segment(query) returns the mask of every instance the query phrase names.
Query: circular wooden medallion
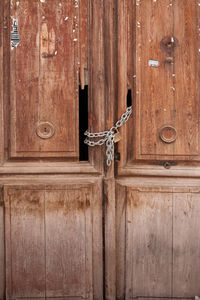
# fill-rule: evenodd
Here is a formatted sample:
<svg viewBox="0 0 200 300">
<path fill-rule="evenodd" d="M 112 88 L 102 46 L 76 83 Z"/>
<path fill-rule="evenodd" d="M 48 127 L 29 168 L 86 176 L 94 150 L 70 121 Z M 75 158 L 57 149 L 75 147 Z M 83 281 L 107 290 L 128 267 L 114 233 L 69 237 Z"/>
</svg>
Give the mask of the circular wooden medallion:
<svg viewBox="0 0 200 300">
<path fill-rule="evenodd" d="M 53 125 L 49 122 L 41 122 L 38 126 L 36 130 L 37 135 L 41 138 L 43 139 L 47 139 L 52 137 L 54 135 L 55 131 L 55 129 Z"/>
<path fill-rule="evenodd" d="M 166 143 L 171 143 L 175 141 L 177 136 L 177 134 L 176 130 L 173 126 L 169 125 L 164 125 L 166 126 L 161 127 L 159 131 L 159 136 L 162 141 Z"/>
</svg>

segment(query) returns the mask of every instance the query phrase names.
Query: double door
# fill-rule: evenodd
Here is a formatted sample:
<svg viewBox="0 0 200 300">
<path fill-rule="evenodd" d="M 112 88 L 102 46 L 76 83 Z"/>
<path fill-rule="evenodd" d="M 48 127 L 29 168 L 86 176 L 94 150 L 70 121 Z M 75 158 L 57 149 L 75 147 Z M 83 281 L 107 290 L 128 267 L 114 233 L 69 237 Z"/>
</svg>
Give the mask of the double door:
<svg viewBox="0 0 200 300">
<path fill-rule="evenodd" d="M 69 0 L 3 0 L 0 5 L 0 70 L 3 75 L 0 80 L 0 183 L 1 187 L 0 216 L 0 299 L 12 300 L 17 299 L 141 299 L 193 299 L 200 294 L 199 276 L 200 270 L 200 231 L 199 227 L 200 199 L 199 134 L 199 22 L 200 6 L 198 0 L 107 0 L 103 1 Z M 115 157 L 110 168 L 106 164 L 106 145 L 89 147 L 84 144 L 84 130 L 98 132 L 110 129 L 131 104 L 133 111 L 131 117 L 120 129 L 121 139 L 115 146 Z"/>
</svg>

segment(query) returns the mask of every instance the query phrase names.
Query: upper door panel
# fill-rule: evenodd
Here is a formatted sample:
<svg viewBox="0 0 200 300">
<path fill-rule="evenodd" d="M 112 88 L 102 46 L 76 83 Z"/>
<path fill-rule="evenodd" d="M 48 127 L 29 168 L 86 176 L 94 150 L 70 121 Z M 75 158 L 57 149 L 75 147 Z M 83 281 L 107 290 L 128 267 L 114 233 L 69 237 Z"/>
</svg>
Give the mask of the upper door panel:
<svg viewBox="0 0 200 300">
<path fill-rule="evenodd" d="M 199 25 L 199 13 L 200 9 L 198 1 L 166 0 L 161 1 L 143 0 L 132 1 L 126 0 L 123 8 L 129 16 L 124 20 L 126 13 L 119 12 L 119 28 L 119 32 L 124 31 L 126 37 L 122 46 L 119 40 L 119 68 L 123 68 L 124 72 L 119 73 L 120 100 L 119 115 L 126 109 L 126 102 L 127 88 L 122 81 L 127 78 L 128 87 L 132 90 L 133 110 L 133 117 L 124 130 L 124 134 L 127 134 L 127 147 L 119 146 L 129 160 L 200 160 L 199 137 Z M 122 60 L 122 49 L 126 59 Z"/>
<path fill-rule="evenodd" d="M 79 154 L 78 145 L 78 93 L 79 49 L 79 5 L 78 1 L 54 0 L 35 0 L 31 1 L 25 0 L 14 0 L 10 2 L 10 31 L 9 52 L 5 47 L 5 52 L 10 58 L 10 105 L 11 109 L 10 120 L 10 131 L 11 137 L 10 147 L 11 157 L 71 157 L 78 158 Z"/>
</svg>

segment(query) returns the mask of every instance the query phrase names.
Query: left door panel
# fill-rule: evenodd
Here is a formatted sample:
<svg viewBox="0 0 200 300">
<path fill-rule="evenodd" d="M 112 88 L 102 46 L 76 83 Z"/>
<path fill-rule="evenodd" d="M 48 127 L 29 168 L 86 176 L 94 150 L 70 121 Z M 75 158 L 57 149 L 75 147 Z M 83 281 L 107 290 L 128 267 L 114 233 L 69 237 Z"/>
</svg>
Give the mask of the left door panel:
<svg viewBox="0 0 200 300">
<path fill-rule="evenodd" d="M 102 226 L 100 186 L 99 181 L 94 183 L 58 185 L 9 186 L 5 186 L 5 229 L 6 251 L 6 290 L 7 300 L 12 299 L 27 299 L 31 298 L 42 299 L 55 298 L 72 299 L 102 299 Z"/>
<path fill-rule="evenodd" d="M 11 109 L 9 113 L 10 125 L 10 157 L 67 157 L 75 159 L 79 158 L 78 133 L 78 96 L 79 44 L 79 7 L 77 1 L 55 0 L 12 0 L 3 13 L 8 15 L 10 24 L 4 49 L 5 56 L 8 56 L 6 69 L 9 74 L 9 95 L 5 101 L 10 103 Z"/>
</svg>

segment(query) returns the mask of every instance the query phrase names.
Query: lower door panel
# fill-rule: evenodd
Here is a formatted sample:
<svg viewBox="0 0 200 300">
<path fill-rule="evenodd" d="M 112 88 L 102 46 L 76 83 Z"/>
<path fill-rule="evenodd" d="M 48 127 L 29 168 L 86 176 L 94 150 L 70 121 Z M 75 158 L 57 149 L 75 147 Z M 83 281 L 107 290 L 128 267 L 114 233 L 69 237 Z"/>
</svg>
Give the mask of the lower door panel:
<svg viewBox="0 0 200 300">
<path fill-rule="evenodd" d="M 12 299 L 49 299 L 93 299 L 97 293 L 97 299 L 101 299 L 102 279 L 102 234 L 101 189 L 100 188 L 99 181 L 95 183 L 48 185 L 39 185 L 5 186 L 5 225 L 6 233 L 5 237 L 6 241 L 6 286 L 7 300 Z"/>
<path fill-rule="evenodd" d="M 157 299 L 193 299 L 200 294 L 199 276 L 200 272 L 200 217 L 200 188 L 197 186 L 189 186 L 191 181 L 181 182 L 174 182 L 174 187 L 172 182 L 161 184 L 158 179 L 146 184 L 140 179 L 137 186 L 131 179 L 128 183 L 119 183 L 117 186 L 117 293 L 117 299 L 146 299 L 150 300 Z"/>
</svg>

